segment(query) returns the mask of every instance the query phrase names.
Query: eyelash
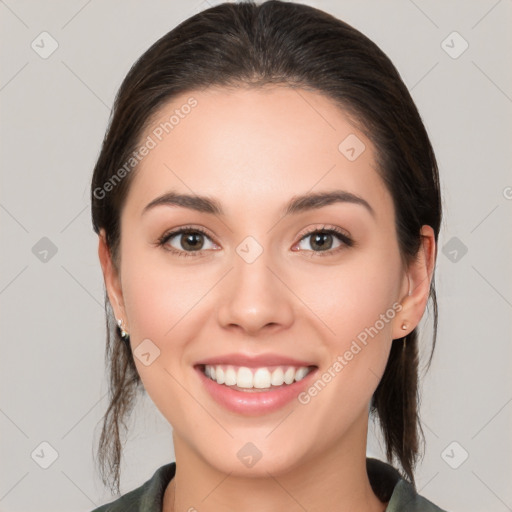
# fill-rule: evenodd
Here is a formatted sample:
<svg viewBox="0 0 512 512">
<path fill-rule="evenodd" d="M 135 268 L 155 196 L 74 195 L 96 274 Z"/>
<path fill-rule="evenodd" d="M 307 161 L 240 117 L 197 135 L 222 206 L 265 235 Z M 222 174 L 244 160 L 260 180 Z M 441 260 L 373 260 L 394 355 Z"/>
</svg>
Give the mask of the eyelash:
<svg viewBox="0 0 512 512">
<path fill-rule="evenodd" d="M 309 236 L 319 233 L 334 235 L 343 245 L 333 250 L 321 251 L 306 251 L 313 253 L 311 257 L 321 256 L 322 257 L 329 256 L 337 253 L 341 250 L 354 246 L 354 241 L 338 228 L 325 226 L 307 232 L 300 237 L 299 243 Z M 166 247 L 167 242 L 176 235 L 188 233 L 200 233 L 211 239 L 207 232 L 201 228 L 190 226 L 186 226 L 175 231 L 167 232 L 158 239 L 157 245 L 174 254 L 181 257 L 195 257 L 200 256 L 202 251 L 184 251 Z"/>
</svg>

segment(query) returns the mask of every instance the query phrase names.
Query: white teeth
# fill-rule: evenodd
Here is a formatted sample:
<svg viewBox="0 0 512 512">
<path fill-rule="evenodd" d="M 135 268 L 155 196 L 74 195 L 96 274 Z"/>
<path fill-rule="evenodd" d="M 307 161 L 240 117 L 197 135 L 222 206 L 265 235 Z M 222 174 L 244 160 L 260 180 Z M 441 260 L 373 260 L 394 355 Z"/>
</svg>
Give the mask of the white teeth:
<svg viewBox="0 0 512 512">
<path fill-rule="evenodd" d="M 220 366 L 215 369 L 216 373 L 215 380 L 220 384 L 224 384 L 225 380 L 225 373 L 223 369 Z"/>
<path fill-rule="evenodd" d="M 228 386 L 238 385 L 237 384 L 237 376 L 235 371 L 233 367 L 228 367 L 225 372 L 225 380 L 224 384 Z"/>
<path fill-rule="evenodd" d="M 295 380 L 298 381 L 302 380 L 305 376 L 309 373 L 308 368 L 303 367 L 298 369 L 295 376 Z"/>
<path fill-rule="evenodd" d="M 264 367 L 258 368 L 238 367 L 222 365 L 205 365 L 205 375 L 220 384 L 248 389 L 254 388 L 259 389 L 266 389 L 272 386 L 281 386 L 284 384 L 288 385 L 301 380 L 311 371 L 311 367 L 300 367 L 284 366 L 270 368 Z"/>
<path fill-rule="evenodd" d="M 271 384 L 274 386 L 279 386 L 283 384 L 284 382 L 284 373 L 282 369 L 283 368 L 278 368 L 272 372 L 271 380 Z"/>
<path fill-rule="evenodd" d="M 252 378 L 252 383 L 254 387 L 259 389 L 270 388 L 271 384 L 271 375 L 268 369 L 262 368 L 258 368 L 254 374 Z M 251 375 L 252 377 L 252 372 Z"/>
<path fill-rule="evenodd" d="M 237 374 L 236 385 L 241 388 L 250 388 L 254 387 L 253 384 L 253 377 L 252 373 L 250 369 L 246 367 L 240 367 Z"/>
<path fill-rule="evenodd" d="M 286 384 L 290 384 L 294 382 L 295 374 L 295 369 L 292 367 L 291 367 L 287 369 L 284 375 L 284 381 Z"/>
</svg>

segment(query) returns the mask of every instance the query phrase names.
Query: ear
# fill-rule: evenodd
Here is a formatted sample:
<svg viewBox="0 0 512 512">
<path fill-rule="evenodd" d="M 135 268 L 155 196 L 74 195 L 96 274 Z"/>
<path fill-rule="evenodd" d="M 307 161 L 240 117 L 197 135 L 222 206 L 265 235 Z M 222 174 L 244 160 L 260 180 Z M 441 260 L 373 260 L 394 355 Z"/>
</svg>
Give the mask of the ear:
<svg viewBox="0 0 512 512">
<path fill-rule="evenodd" d="M 395 317 L 397 321 L 393 327 L 393 339 L 402 338 L 411 332 L 419 323 L 424 313 L 429 298 L 430 288 L 435 262 L 437 252 L 434 232 L 431 226 L 425 225 L 420 229 L 421 241 L 421 245 L 416 257 L 409 266 L 404 280 L 401 296 L 405 298 L 401 301 L 402 308 L 399 314 Z M 401 328 L 405 323 L 406 329 Z"/>
<path fill-rule="evenodd" d="M 99 236 L 98 254 L 103 274 L 105 285 L 109 299 L 111 305 L 115 315 L 115 318 L 123 320 L 123 327 L 128 330 L 120 277 L 118 272 L 113 264 L 111 252 L 107 244 L 105 231 L 101 228 Z"/>
</svg>

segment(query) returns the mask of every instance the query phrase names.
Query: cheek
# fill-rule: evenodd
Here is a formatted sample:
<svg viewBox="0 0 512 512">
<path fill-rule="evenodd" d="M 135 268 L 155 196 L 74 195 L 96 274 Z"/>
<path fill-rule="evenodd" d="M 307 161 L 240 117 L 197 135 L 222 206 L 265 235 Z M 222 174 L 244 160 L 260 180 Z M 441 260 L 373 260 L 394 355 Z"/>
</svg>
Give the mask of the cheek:
<svg viewBox="0 0 512 512">
<path fill-rule="evenodd" d="M 315 282 L 319 285 L 314 294 L 310 291 L 309 299 L 316 302 L 312 309 L 329 329 L 323 340 L 327 354 L 318 378 L 326 385 L 313 386 L 304 394 L 302 403 L 312 403 L 319 422 L 312 428 L 320 428 L 326 437 L 339 435 L 340 425 L 348 426 L 358 414 L 366 414 L 365 409 L 384 372 L 391 348 L 393 320 L 400 309 L 396 295 L 400 269 L 397 259 L 387 261 L 376 255 L 329 272 L 331 277 L 316 275 Z M 320 424 L 326 417 L 330 420 Z"/>
<path fill-rule="evenodd" d="M 386 334 L 391 328 L 391 322 L 380 322 L 381 315 L 385 315 L 387 320 L 394 318 L 396 312 L 393 306 L 397 299 L 401 274 L 399 252 L 372 250 L 353 254 L 339 265 L 312 267 L 307 279 L 299 279 L 295 285 L 297 293 L 328 327 L 333 343 L 343 343 L 355 337 L 361 332 L 378 322 L 378 327 Z"/>
<path fill-rule="evenodd" d="M 148 394 L 164 416 L 174 418 L 187 417 L 186 405 L 190 397 L 183 390 L 181 368 L 184 363 L 185 349 L 188 341 L 198 328 L 193 316 L 200 310 L 201 299 L 212 285 L 195 270 L 191 267 L 172 268 L 164 259 L 157 259 L 153 257 L 154 252 L 127 248 L 122 264 L 123 286 L 123 294 L 127 315 L 129 319 L 131 344 L 138 373 Z M 151 360 L 147 366 L 137 355 L 143 350 L 136 350 L 139 345 L 150 348 Z M 150 340 L 157 348 L 150 344 L 145 340 Z"/>
<path fill-rule="evenodd" d="M 386 246 L 381 248 L 356 252 L 341 265 L 328 268 L 318 267 L 308 278 L 309 286 L 302 286 L 300 293 L 306 303 L 328 329 L 320 327 L 325 334 L 324 341 L 327 358 L 324 362 L 325 379 L 332 379 L 333 385 L 328 385 L 328 390 L 324 396 L 324 404 L 338 403 L 340 399 L 352 410 L 359 410 L 369 400 L 382 376 L 387 362 L 392 341 L 392 325 L 400 307 L 398 300 L 401 266 L 398 248 Z M 343 415 L 340 411 L 339 421 L 343 421 Z"/>
<path fill-rule="evenodd" d="M 150 254 L 158 249 L 148 251 L 136 250 L 126 252 L 131 255 L 123 260 L 123 295 L 131 330 L 138 339 L 148 338 L 158 340 L 162 340 L 168 336 L 172 337 L 172 330 L 185 315 L 192 313 L 194 307 L 209 288 L 208 282 L 194 266 L 174 268 L 166 262 L 164 257 L 155 258 Z"/>
</svg>

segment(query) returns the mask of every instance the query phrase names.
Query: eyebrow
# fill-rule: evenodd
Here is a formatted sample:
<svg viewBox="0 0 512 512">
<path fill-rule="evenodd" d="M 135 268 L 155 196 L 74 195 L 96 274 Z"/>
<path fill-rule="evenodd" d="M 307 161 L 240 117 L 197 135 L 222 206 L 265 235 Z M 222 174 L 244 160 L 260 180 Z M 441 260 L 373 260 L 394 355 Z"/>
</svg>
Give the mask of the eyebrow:
<svg viewBox="0 0 512 512">
<path fill-rule="evenodd" d="M 285 216 L 302 212 L 321 208 L 336 203 L 349 203 L 362 206 L 375 218 L 375 211 L 366 200 L 350 192 L 341 190 L 334 190 L 323 192 L 309 193 L 302 195 L 295 196 L 287 203 L 282 211 L 282 215 Z M 220 203 L 211 197 L 178 193 L 174 191 L 170 191 L 156 198 L 146 205 L 143 210 L 142 215 L 154 207 L 163 205 L 183 207 L 203 213 L 223 216 L 224 212 Z"/>
</svg>

